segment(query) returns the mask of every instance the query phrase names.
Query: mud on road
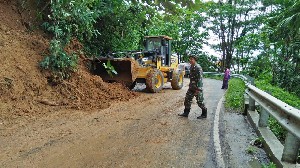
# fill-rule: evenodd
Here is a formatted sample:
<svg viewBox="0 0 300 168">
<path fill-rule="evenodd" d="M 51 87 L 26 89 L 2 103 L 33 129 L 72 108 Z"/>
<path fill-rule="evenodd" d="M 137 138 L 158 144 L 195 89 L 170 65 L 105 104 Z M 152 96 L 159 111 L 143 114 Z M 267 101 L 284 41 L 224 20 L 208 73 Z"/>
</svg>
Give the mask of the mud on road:
<svg viewBox="0 0 300 168">
<path fill-rule="evenodd" d="M 23 128 L 14 131 L 14 134 L 4 134 L 11 130 L 2 129 L 0 144 L 1 151 L 0 156 L 0 167 L 209 167 L 213 166 L 211 141 L 210 136 L 213 118 L 213 114 L 216 109 L 217 104 L 223 93 L 218 89 L 220 85 L 220 81 L 205 79 L 204 84 L 205 91 L 204 94 L 206 105 L 208 108 L 208 119 L 204 120 L 197 120 L 196 117 L 201 114 L 200 109 L 195 102 L 193 103 L 191 113 L 188 119 L 178 117 L 177 114 L 183 111 L 183 103 L 187 87 L 187 79 L 183 89 L 179 90 L 173 90 L 167 84 L 161 93 L 153 94 L 141 92 L 139 97 L 126 102 L 115 103 L 109 108 L 102 110 L 87 113 L 79 110 L 74 111 L 62 110 L 54 112 L 50 115 L 39 119 Z"/>
</svg>

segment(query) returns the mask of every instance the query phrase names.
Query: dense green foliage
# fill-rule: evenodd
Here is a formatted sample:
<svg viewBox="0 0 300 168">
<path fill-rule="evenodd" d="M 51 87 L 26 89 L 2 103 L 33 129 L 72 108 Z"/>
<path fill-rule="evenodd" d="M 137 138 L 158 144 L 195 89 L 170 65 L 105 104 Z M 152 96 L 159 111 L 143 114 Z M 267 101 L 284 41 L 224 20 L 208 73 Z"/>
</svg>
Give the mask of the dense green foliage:
<svg viewBox="0 0 300 168">
<path fill-rule="evenodd" d="M 255 81 L 256 86 L 261 89 L 265 91 L 278 99 L 285 102 L 286 103 L 294 107 L 299 108 L 300 108 L 300 98 L 295 95 L 288 92 L 283 89 L 272 85 L 266 81 L 264 80 L 257 80 L 259 81 Z"/>
<path fill-rule="evenodd" d="M 69 78 L 70 73 L 75 71 L 77 64 L 78 57 L 74 54 L 69 54 L 64 50 L 64 46 L 60 40 L 53 39 L 50 43 L 50 54 L 44 58 L 44 60 L 39 64 L 42 68 L 51 70 L 53 74 L 50 80 L 50 82 L 60 83 L 61 79 Z"/>
<path fill-rule="evenodd" d="M 252 0 L 248 1 L 240 0 L 230 0 L 226 1 L 220 1 L 217 3 L 212 2 L 208 3 L 207 13 L 211 18 L 211 23 L 209 28 L 219 37 L 219 44 L 212 46 L 217 50 L 219 50 L 222 57 L 223 66 L 229 66 L 236 72 L 241 72 L 249 75 L 255 78 L 259 77 L 263 73 L 267 73 L 271 78 L 271 84 L 283 88 L 300 96 L 300 56 L 299 58 L 300 42 L 299 20 L 300 12 L 300 2 L 295 0 L 289 0 L 283 1 L 277 0 L 273 1 L 269 0 Z"/>
<path fill-rule="evenodd" d="M 71 75 L 70 74 L 76 70 L 78 56 L 73 53 L 66 53 L 65 48 L 69 43 L 72 38 L 76 38 L 80 40 L 87 39 L 85 40 L 90 40 L 94 35 L 99 34 L 94 28 L 94 23 L 96 22 L 96 18 L 101 14 L 101 8 L 96 8 L 103 5 L 101 1 L 92 0 L 88 1 L 84 0 L 73 1 L 67 0 L 55 0 L 51 2 L 51 12 L 49 16 L 49 22 L 44 22 L 43 27 L 54 36 L 51 42 L 50 47 L 49 54 L 40 64 L 42 68 L 51 70 L 56 81 L 67 78 Z"/>
<path fill-rule="evenodd" d="M 279 9 L 270 14 L 270 18 L 268 26 L 269 30 L 271 27 L 272 31 L 269 34 L 269 39 L 273 47 L 274 48 L 269 48 L 268 52 L 272 53 L 272 57 L 275 63 L 272 68 L 273 74 L 272 83 L 277 85 L 288 90 L 288 91 L 293 92 L 300 96 L 300 84 L 299 86 L 300 78 L 300 54 L 299 56 L 300 47 L 299 43 L 300 39 L 299 23 L 300 9 L 300 1 L 292 0 L 278 3 Z"/>
<path fill-rule="evenodd" d="M 300 75 L 299 42 L 300 38 L 299 33 L 299 25 L 293 23 L 298 23 L 297 20 L 299 13 L 300 8 L 299 1 L 290 0 L 286 1 L 279 1 L 269 2 L 264 4 L 266 8 L 274 8 L 264 16 L 260 16 L 266 24 L 262 28 L 261 30 L 257 32 L 257 38 L 252 40 L 259 40 L 258 46 L 261 46 L 261 53 L 255 58 L 253 58 L 245 72 L 249 72 L 254 77 L 260 77 L 260 73 L 264 73 L 266 77 L 272 79 L 268 81 L 273 85 L 276 85 L 287 90 L 288 91 L 294 93 L 298 96 L 300 96 L 300 90 L 299 83 Z"/>
<path fill-rule="evenodd" d="M 245 84 L 241 79 L 235 78 L 233 78 L 229 80 L 229 86 L 225 96 L 226 100 L 225 107 L 230 108 L 236 109 L 237 110 L 241 110 L 242 112 L 242 108 L 244 107 L 244 95 L 246 87 L 245 88 Z"/>
</svg>

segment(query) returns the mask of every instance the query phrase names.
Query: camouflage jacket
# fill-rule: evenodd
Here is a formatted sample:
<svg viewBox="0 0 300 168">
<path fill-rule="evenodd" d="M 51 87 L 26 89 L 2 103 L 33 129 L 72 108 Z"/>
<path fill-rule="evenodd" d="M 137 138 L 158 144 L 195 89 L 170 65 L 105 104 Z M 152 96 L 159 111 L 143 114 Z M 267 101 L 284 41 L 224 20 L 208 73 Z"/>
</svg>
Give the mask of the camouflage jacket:
<svg viewBox="0 0 300 168">
<path fill-rule="evenodd" d="M 203 83 L 203 72 L 201 66 L 199 64 L 195 64 L 195 65 L 190 67 L 190 80 L 189 89 L 191 89 L 195 91 L 195 90 L 199 90 L 202 91 Z"/>
</svg>

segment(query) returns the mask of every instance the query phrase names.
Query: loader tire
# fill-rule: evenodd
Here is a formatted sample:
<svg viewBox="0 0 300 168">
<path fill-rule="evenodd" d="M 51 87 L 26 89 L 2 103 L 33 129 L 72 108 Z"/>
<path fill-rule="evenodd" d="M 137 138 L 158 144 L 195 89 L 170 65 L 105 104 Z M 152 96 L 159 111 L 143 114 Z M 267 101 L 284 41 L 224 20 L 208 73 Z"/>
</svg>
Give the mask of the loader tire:
<svg viewBox="0 0 300 168">
<path fill-rule="evenodd" d="M 177 72 L 173 72 L 171 83 L 172 88 L 175 90 L 180 90 L 183 86 L 183 81 L 184 77 L 183 72 L 179 72 L 181 71 Z"/>
<path fill-rule="evenodd" d="M 164 77 L 162 73 L 162 72 L 157 69 L 153 69 L 149 71 L 146 78 L 146 87 L 149 92 L 156 93 L 162 90 L 163 88 L 164 81 Z"/>
</svg>

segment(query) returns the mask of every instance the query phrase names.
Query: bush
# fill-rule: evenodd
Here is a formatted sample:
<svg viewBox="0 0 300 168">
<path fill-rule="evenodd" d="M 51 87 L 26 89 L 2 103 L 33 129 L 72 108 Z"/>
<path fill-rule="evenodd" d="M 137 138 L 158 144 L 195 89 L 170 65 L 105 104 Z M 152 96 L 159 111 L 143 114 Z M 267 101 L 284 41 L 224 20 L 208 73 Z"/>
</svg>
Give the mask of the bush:
<svg viewBox="0 0 300 168">
<path fill-rule="evenodd" d="M 225 96 L 226 100 L 225 105 L 225 107 L 230 108 L 232 108 L 236 110 L 241 110 L 242 112 L 244 105 L 244 95 L 246 87 L 245 88 L 245 84 L 241 79 L 235 78 L 231 78 L 233 79 L 229 80 L 229 86 Z"/>
<path fill-rule="evenodd" d="M 40 64 L 41 68 L 46 69 L 51 71 L 50 82 L 54 82 L 56 83 L 71 76 L 71 73 L 75 71 L 78 61 L 77 55 L 65 52 L 65 47 L 69 44 L 71 39 L 74 38 L 81 40 L 85 39 L 88 40 L 99 33 L 94 29 L 94 23 L 96 23 L 96 19 L 100 14 L 100 10 L 96 7 L 102 5 L 102 2 L 94 0 L 88 1 L 80 0 L 76 1 L 60 0 L 62 1 L 55 0 L 51 2 L 51 13 L 49 16 L 49 22 L 45 22 L 43 25 L 46 30 L 54 35 L 53 39 L 50 43 L 49 53 Z"/>
<path fill-rule="evenodd" d="M 273 96 L 282 101 L 296 108 L 300 109 L 300 98 L 295 95 L 288 92 L 281 88 L 274 86 L 273 86 L 268 82 L 264 80 L 257 80 L 259 81 L 255 81 L 256 86 L 262 90 L 269 93 Z"/>
<path fill-rule="evenodd" d="M 78 64 L 78 59 L 77 55 L 73 54 L 69 54 L 64 50 L 64 46 L 60 41 L 56 40 L 52 40 L 50 43 L 50 54 L 44 58 L 44 59 L 40 64 L 41 68 L 52 71 L 51 72 L 51 78 L 49 82 L 59 83 L 62 80 L 70 77 L 70 74 L 76 70 L 77 62 Z"/>
</svg>

